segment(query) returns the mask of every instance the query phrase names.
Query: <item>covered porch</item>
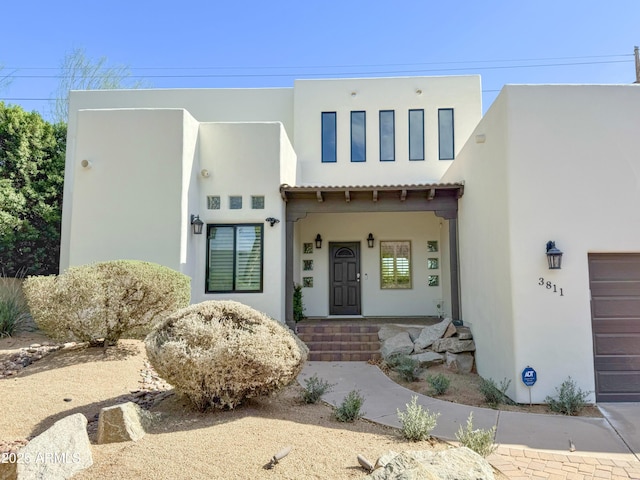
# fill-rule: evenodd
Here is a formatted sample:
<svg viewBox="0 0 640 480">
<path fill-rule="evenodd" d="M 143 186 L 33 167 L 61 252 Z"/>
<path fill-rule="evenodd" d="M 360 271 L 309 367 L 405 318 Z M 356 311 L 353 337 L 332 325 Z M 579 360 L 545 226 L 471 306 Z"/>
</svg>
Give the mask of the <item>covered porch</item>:
<svg viewBox="0 0 640 480">
<path fill-rule="evenodd" d="M 280 192 L 286 206 L 285 237 L 286 323 L 293 328 L 293 296 L 295 284 L 301 284 L 307 316 L 328 321 L 365 319 L 373 324 L 376 318 L 423 318 L 449 316 L 460 319 L 458 274 L 457 229 L 457 201 L 464 193 L 464 184 L 458 183 L 384 186 L 280 186 Z"/>
</svg>

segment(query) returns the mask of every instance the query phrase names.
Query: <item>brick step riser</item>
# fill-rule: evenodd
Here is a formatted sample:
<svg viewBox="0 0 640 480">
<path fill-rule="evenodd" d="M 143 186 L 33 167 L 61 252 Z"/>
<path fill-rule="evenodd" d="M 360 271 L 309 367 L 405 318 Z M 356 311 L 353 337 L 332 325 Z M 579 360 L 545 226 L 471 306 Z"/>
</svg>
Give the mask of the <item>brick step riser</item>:
<svg viewBox="0 0 640 480">
<path fill-rule="evenodd" d="M 363 361 L 376 360 L 381 358 L 380 352 L 311 352 L 308 359 L 311 361 Z"/>
<path fill-rule="evenodd" d="M 367 342 L 365 343 L 361 342 L 355 343 L 333 342 L 305 342 L 310 351 L 314 352 L 329 351 L 380 351 L 380 342 Z"/>
<path fill-rule="evenodd" d="M 368 326 L 363 327 L 343 326 L 298 326 L 297 331 L 299 335 L 304 334 L 369 334 L 378 333 L 379 329 L 378 327 Z"/>
<path fill-rule="evenodd" d="M 375 334 L 298 334 L 299 338 L 304 342 L 349 342 L 353 343 L 362 342 L 378 342 L 379 340 L 377 333 Z"/>
</svg>

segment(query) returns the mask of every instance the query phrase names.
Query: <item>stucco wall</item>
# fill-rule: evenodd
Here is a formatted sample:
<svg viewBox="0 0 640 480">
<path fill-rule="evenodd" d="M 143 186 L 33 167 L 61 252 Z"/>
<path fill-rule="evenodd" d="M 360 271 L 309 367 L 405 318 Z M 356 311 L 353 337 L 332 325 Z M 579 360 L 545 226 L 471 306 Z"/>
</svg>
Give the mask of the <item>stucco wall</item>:
<svg viewBox="0 0 640 480">
<path fill-rule="evenodd" d="M 422 77 L 361 79 L 296 80 L 294 90 L 294 142 L 300 165 L 298 181 L 303 184 L 348 185 L 419 183 L 437 182 L 452 161 L 438 160 L 438 108 L 454 108 L 455 136 L 455 152 L 459 150 L 481 117 L 481 92 L 479 76 L 462 76 L 457 77 Z M 425 137 L 425 161 L 408 161 L 408 109 L 424 109 Z M 381 162 L 379 151 L 379 110 L 395 110 L 395 162 Z M 321 163 L 321 112 L 337 112 L 337 163 Z M 350 153 L 350 111 L 366 111 L 366 162 L 352 163 Z"/>
<path fill-rule="evenodd" d="M 224 224 L 259 223 L 264 225 L 263 293 L 205 294 L 206 241 L 206 225 L 201 236 L 196 239 L 195 249 L 196 274 L 193 280 L 192 303 L 213 299 L 234 299 L 265 312 L 275 318 L 284 321 L 284 211 L 284 204 L 279 193 L 281 163 L 295 161 L 291 148 L 282 132 L 283 126 L 279 123 L 204 123 L 200 125 L 199 146 L 199 168 L 209 170 L 209 178 L 198 178 L 200 217 L 205 224 Z M 221 206 L 219 210 L 207 209 L 207 195 L 220 195 Z M 251 195 L 264 196 L 265 209 L 251 209 Z M 242 209 L 229 209 L 229 199 L 231 195 L 243 197 Z M 271 227 L 264 221 L 268 217 L 274 217 L 282 221 Z"/>
<path fill-rule="evenodd" d="M 441 231 L 446 228 L 446 222 L 430 212 L 403 213 L 377 213 L 311 214 L 297 222 L 296 239 L 297 249 L 305 242 L 312 243 L 317 234 L 321 234 L 323 241 L 321 249 L 314 249 L 313 254 L 298 253 L 294 266 L 297 281 L 301 282 L 302 277 L 309 276 L 314 278 L 314 288 L 303 288 L 303 296 L 307 316 L 329 316 L 329 242 L 360 242 L 361 264 L 361 302 L 363 315 L 378 316 L 410 316 L 437 315 L 435 300 L 442 299 L 443 294 L 442 273 L 449 266 L 442 263 L 442 248 L 436 253 L 427 253 L 427 240 L 437 240 L 441 246 Z M 412 289 L 380 289 L 380 241 L 404 240 L 411 240 Z M 427 270 L 427 257 L 440 258 L 440 270 Z M 440 275 L 440 287 L 427 287 L 427 275 Z M 314 271 L 303 271 L 302 260 L 314 260 Z M 368 248 L 366 238 L 370 231 L 375 239 L 374 248 Z M 450 302 L 446 300 L 445 305 L 450 306 Z"/>
<path fill-rule="evenodd" d="M 185 133 L 185 118 L 188 114 L 182 110 L 141 109 L 137 110 L 122 110 L 82 111 L 77 114 L 80 121 L 73 153 L 67 164 L 67 172 L 71 171 L 65 185 L 66 224 L 67 242 L 61 245 L 67 262 L 62 267 L 112 259 L 137 259 L 155 262 L 180 270 L 184 260 L 183 236 L 180 228 L 184 199 L 182 194 L 183 162 L 183 140 Z M 92 168 L 82 168 L 81 160 L 88 160 Z"/>
<path fill-rule="evenodd" d="M 513 380 L 509 394 L 514 395 L 515 387 L 514 315 L 512 305 L 512 281 L 510 256 L 509 193 L 507 137 L 508 133 L 507 96 L 503 92 L 493 104 L 443 178 L 445 182 L 466 181 L 464 195 L 458 202 L 459 210 L 458 224 L 461 312 L 464 323 L 471 327 L 476 344 L 476 363 L 479 374 L 486 378 L 492 378 L 498 382 L 504 378 Z M 475 135 L 485 135 L 486 143 L 476 143 Z"/>
<path fill-rule="evenodd" d="M 474 133 L 486 134 L 486 143 L 477 145 L 472 137 L 444 179 L 448 181 L 463 179 L 467 181 L 465 194 L 460 203 L 460 249 L 464 321 L 471 323 L 477 345 L 478 370 L 481 375 L 499 380 L 505 377 L 512 380 L 511 394 L 518 402 L 529 402 L 528 391 L 521 381 L 521 372 L 528 364 L 537 370 L 538 380 L 532 391 L 533 402 L 543 402 L 570 375 L 583 390 L 595 390 L 593 360 L 588 265 L 588 252 L 640 252 L 640 160 L 637 154 L 640 144 L 637 128 L 640 123 L 640 88 L 636 86 L 506 86 Z M 550 271 L 546 264 L 545 243 L 552 239 L 564 253 L 562 270 Z"/>
</svg>

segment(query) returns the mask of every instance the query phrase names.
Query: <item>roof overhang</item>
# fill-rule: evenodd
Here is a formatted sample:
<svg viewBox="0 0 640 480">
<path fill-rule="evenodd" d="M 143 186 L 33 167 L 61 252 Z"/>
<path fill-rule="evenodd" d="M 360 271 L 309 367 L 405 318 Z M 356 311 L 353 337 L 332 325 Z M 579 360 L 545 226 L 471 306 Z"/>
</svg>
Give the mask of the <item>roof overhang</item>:
<svg viewBox="0 0 640 480">
<path fill-rule="evenodd" d="M 457 200 L 464 194 L 464 183 L 440 183 L 436 184 L 387 185 L 365 186 L 291 186 L 284 184 L 279 187 L 282 198 L 287 204 L 287 220 L 295 221 L 309 213 L 417 211 L 433 211 L 439 216 L 449 219 L 457 218 Z"/>
</svg>

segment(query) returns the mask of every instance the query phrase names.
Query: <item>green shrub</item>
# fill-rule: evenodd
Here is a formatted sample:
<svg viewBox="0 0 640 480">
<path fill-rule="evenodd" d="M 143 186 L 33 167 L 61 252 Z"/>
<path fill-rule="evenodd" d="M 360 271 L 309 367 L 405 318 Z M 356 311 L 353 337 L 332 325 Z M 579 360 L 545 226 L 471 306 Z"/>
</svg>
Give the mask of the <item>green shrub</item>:
<svg viewBox="0 0 640 480">
<path fill-rule="evenodd" d="M 416 372 L 419 366 L 419 362 L 409 356 L 400 354 L 398 355 L 393 355 L 385 359 L 385 365 L 398 373 L 403 380 L 410 382 L 417 380 Z"/>
<path fill-rule="evenodd" d="M 430 386 L 431 386 L 432 390 L 435 395 L 441 395 L 445 393 L 448 389 L 450 385 L 450 380 L 447 376 L 442 373 L 438 373 L 437 375 L 429 375 L 426 379 Z"/>
<path fill-rule="evenodd" d="M 96 343 L 102 340 L 107 344 L 114 343 L 123 336 L 142 337 L 150 331 L 153 325 L 169 314 L 189 304 L 190 298 L 190 277 L 158 264 L 136 261 L 120 260 L 73 267 L 58 276 L 43 276 L 29 277 L 24 283 L 23 288 L 31 312 L 38 327 L 55 339 L 61 341 L 74 340 Z"/>
<path fill-rule="evenodd" d="M 330 392 L 332 389 L 333 385 L 322 379 L 318 378 L 316 374 L 315 374 L 309 378 L 304 380 L 305 386 L 302 393 L 302 398 L 305 403 L 317 403 L 324 394 Z"/>
<path fill-rule="evenodd" d="M 513 404 L 513 401 L 505 394 L 512 380 L 503 379 L 498 387 L 493 379 L 486 379 L 482 378 L 479 388 L 487 404 L 494 408 L 501 404 Z"/>
<path fill-rule="evenodd" d="M 417 404 L 417 396 L 413 396 L 411 401 L 407 406 L 405 413 L 397 409 L 398 418 L 401 423 L 401 431 L 404 438 L 413 441 L 420 441 L 428 439 L 436 426 L 439 413 L 430 413 L 428 409 L 423 409 L 422 406 Z"/>
<path fill-rule="evenodd" d="M 270 394 L 295 380 L 306 360 L 309 349 L 285 325 L 250 307 L 234 301 L 207 301 L 183 309 L 169 316 L 153 329 L 145 340 L 147 355 L 151 364 L 160 376 L 191 400 L 196 408 L 203 411 L 211 407 L 222 409 L 233 409 L 245 399 Z"/>
<path fill-rule="evenodd" d="M 559 389 L 556 386 L 557 397 L 546 396 L 545 401 L 552 411 L 568 415 L 578 415 L 582 409 L 587 405 L 586 400 L 590 393 L 590 392 L 581 390 L 569 376 L 561 385 Z"/>
<path fill-rule="evenodd" d="M 22 293 L 21 286 L 21 276 L 14 278 L 0 275 L 0 338 L 7 336 L 11 336 L 24 330 L 28 329 L 30 320 L 31 319 L 26 301 Z"/>
<path fill-rule="evenodd" d="M 364 402 L 364 399 L 357 390 L 353 390 L 346 396 L 340 406 L 336 407 L 334 414 L 336 419 L 341 422 L 353 422 L 362 416 L 361 409 Z"/>
<path fill-rule="evenodd" d="M 467 421 L 466 428 L 460 427 L 456 434 L 456 438 L 461 445 L 470 449 L 482 456 L 486 457 L 493 453 L 498 446 L 494 444 L 494 440 L 496 429 L 495 425 L 489 430 L 478 429 L 474 429 L 472 421 L 473 412 L 471 412 Z"/>
<path fill-rule="evenodd" d="M 294 284 L 293 301 L 293 318 L 296 324 L 305 318 L 304 311 L 305 309 L 303 303 L 302 285 L 298 284 Z"/>
</svg>

